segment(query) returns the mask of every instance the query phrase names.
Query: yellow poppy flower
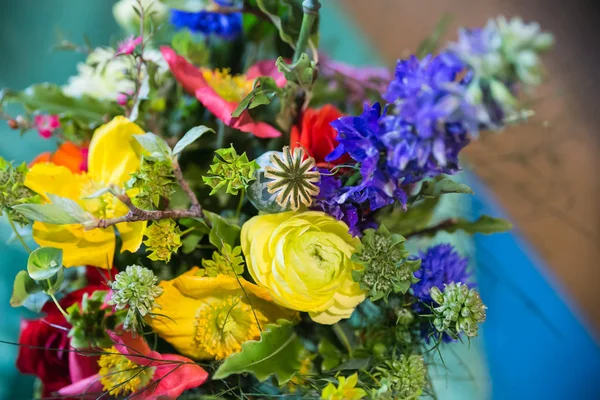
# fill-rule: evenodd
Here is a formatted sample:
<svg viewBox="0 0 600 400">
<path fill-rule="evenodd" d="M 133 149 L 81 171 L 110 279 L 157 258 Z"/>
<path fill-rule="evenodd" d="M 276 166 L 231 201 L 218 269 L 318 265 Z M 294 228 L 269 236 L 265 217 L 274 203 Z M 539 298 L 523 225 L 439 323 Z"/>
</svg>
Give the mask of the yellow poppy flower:
<svg viewBox="0 0 600 400">
<path fill-rule="evenodd" d="M 98 218 L 110 218 L 125 215 L 129 209 L 110 193 L 93 199 L 84 199 L 110 185 L 122 186 L 139 167 L 142 149 L 132 135 L 145 133 L 139 126 L 122 116 L 118 116 L 108 123 L 100 127 L 94 132 L 89 149 L 87 173 L 75 174 L 67 168 L 50 163 L 35 164 L 26 175 L 25 185 L 43 196 L 48 202 L 47 193 L 74 200 L 86 211 Z M 115 226 L 104 229 L 94 229 L 86 231 L 81 224 L 57 225 L 35 221 L 33 225 L 33 238 L 39 245 L 63 249 L 63 264 L 67 267 L 85 265 L 91 265 L 107 269 L 112 267 L 115 245 Z M 141 244 L 146 222 L 134 222 L 116 224 L 123 242 L 121 251 L 136 251 Z"/>
<path fill-rule="evenodd" d="M 200 276 L 201 271 L 197 266 L 173 280 L 160 282 L 164 293 L 154 301 L 158 305 L 154 311 L 158 315 L 145 319 L 156 333 L 175 347 L 181 354 L 197 359 L 221 359 L 241 350 L 241 344 L 249 340 L 257 340 L 264 326 L 281 318 L 290 319 L 296 318 L 296 313 L 282 308 L 272 303 L 268 291 L 243 279 L 228 275 L 219 275 L 215 277 Z"/>
<path fill-rule="evenodd" d="M 255 216 L 243 224 L 241 232 L 241 243 L 249 271 L 253 278 L 259 285 L 268 289 L 275 302 L 287 308 L 307 312 L 315 322 L 323 324 L 333 324 L 344 318 L 349 318 L 357 305 L 365 299 L 365 293 L 352 278 L 352 271 L 361 268 L 350 259 L 360 241 L 350 235 L 348 226 L 323 212 L 311 211 L 309 212 L 288 212 Z"/>
</svg>

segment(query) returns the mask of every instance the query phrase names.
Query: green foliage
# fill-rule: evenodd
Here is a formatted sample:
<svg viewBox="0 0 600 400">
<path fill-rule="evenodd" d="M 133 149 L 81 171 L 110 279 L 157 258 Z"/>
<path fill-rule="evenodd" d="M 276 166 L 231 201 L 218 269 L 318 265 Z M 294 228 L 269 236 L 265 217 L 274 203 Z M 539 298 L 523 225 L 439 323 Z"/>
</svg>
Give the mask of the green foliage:
<svg viewBox="0 0 600 400">
<path fill-rule="evenodd" d="M 433 32 L 424 40 L 420 43 L 415 54 L 420 59 L 430 54 L 435 54 L 440 46 L 440 42 L 447 31 L 452 21 L 452 16 L 446 13 L 442 15 L 442 16 L 436 25 Z"/>
<path fill-rule="evenodd" d="M 173 155 L 176 156 L 184 150 L 188 146 L 198 139 L 207 132 L 211 132 L 214 133 L 214 130 L 203 125 L 201 126 L 197 126 L 187 131 L 185 135 L 181 138 L 175 146 L 173 150 Z"/>
<path fill-rule="evenodd" d="M 406 293 L 412 284 L 418 281 L 413 274 L 420 266 L 420 260 L 408 260 L 409 253 L 404 247 L 405 240 L 403 236 L 390 233 L 382 224 L 377 231 L 370 229 L 366 230 L 353 258 L 354 261 L 363 265 L 363 269 L 352 271 L 353 280 L 360 283 L 362 290 L 367 290 L 371 300 L 375 301 L 383 298 L 387 303 L 390 293 Z"/>
<path fill-rule="evenodd" d="M 88 125 L 98 125 L 107 117 L 121 114 L 122 110 L 113 102 L 99 100 L 85 95 L 78 98 L 71 97 L 64 94 L 58 85 L 47 83 L 33 85 L 22 91 L 15 91 L 5 90 L 0 93 L 0 104 L 14 102 L 22 104 L 26 110 L 30 112 L 35 111 L 50 114 L 57 114 L 62 118 L 74 119 Z"/>
<path fill-rule="evenodd" d="M 60 290 L 64 281 L 64 268 L 62 264 L 62 250 L 49 247 L 42 247 L 33 251 L 29 256 L 26 271 L 20 271 L 15 278 L 10 304 L 14 307 L 18 307 L 23 305 L 38 312 L 48 298 L 48 296 L 52 296 Z"/>
<path fill-rule="evenodd" d="M 224 243 L 220 252 L 214 251 L 211 260 L 202 259 L 202 264 L 203 268 L 198 273 L 200 276 L 215 277 L 222 274 L 232 276 L 244 274 L 244 260 L 241 254 L 241 247 L 239 246 L 232 248 L 230 244 Z"/>
<path fill-rule="evenodd" d="M 193 229 L 184 235 L 186 236 L 182 240 L 182 252 L 185 254 L 189 254 L 195 250 L 200 241 L 204 236 L 210 232 L 211 228 L 209 228 L 204 219 L 197 218 L 184 218 L 179 221 L 181 225 L 191 229 Z"/>
<path fill-rule="evenodd" d="M 287 64 L 283 58 L 279 57 L 276 62 L 279 71 L 283 73 L 287 80 L 297 83 L 298 85 L 306 90 L 311 90 L 316 75 L 316 63 L 310 59 L 307 54 L 303 53 L 297 61 L 292 64 Z"/>
<path fill-rule="evenodd" d="M 415 232 L 424 229 L 429 225 L 440 199 L 439 197 L 427 198 L 410 204 L 406 212 L 399 207 L 394 208 L 391 212 L 387 213 L 383 212 L 378 214 L 377 217 L 379 224 L 384 222 L 390 231 L 400 234 L 406 237 Z"/>
<path fill-rule="evenodd" d="M 87 292 L 82 296 L 81 307 L 77 302 L 73 304 L 66 310 L 68 314 L 67 320 L 72 326 L 68 334 L 71 339 L 70 345 L 76 349 L 93 347 L 102 348 L 107 348 L 113 346 L 113 340 L 107 335 L 107 330 L 115 330 L 117 319 L 113 314 L 109 316 L 110 308 L 101 308 L 104 304 L 107 291 L 95 291 L 90 297 Z"/>
<path fill-rule="evenodd" d="M 431 296 L 437 305 L 433 310 L 435 315 L 434 324 L 435 328 L 440 332 L 445 332 L 456 339 L 463 332 L 469 337 L 475 337 L 478 333 L 478 324 L 484 322 L 486 318 L 486 308 L 481 299 L 478 292 L 474 289 L 470 289 L 464 284 L 459 282 L 445 285 L 443 292 L 438 288 L 434 286 L 431 290 Z"/>
<path fill-rule="evenodd" d="M 113 291 L 109 304 L 115 305 L 116 310 L 122 310 L 127 309 L 127 313 L 124 322 L 124 329 L 134 331 L 140 331 L 142 326 L 144 317 L 150 315 L 151 310 L 160 306 L 154 302 L 163 292 L 163 288 L 157 285 L 158 279 L 151 270 L 137 265 L 130 265 L 122 272 L 116 275 L 110 286 Z"/>
<path fill-rule="evenodd" d="M 236 118 L 240 116 L 247 109 L 253 109 L 259 106 L 270 104 L 274 98 L 282 93 L 282 90 L 277 85 L 273 77 L 263 76 L 257 78 L 254 82 L 252 91 L 242 100 L 231 115 Z"/>
<path fill-rule="evenodd" d="M 483 215 L 474 221 L 469 221 L 465 219 L 458 219 L 455 224 L 445 229 L 446 232 L 452 233 L 458 230 L 461 230 L 471 234 L 479 233 L 484 234 L 488 234 L 504 232 L 511 230 L 513 226 L 510 222 L 504 219 Z"/>
<path fill-rule="evenodd" d="M 24 216 L 32 220 L 47 223 L 59 225 L 72 224 L 84 224 L 93 221 L 93 217 L 82 208 L 78 203 L 73 200 L 47 193 L 47 196 L 51 202 L 46 204 L 19 204 L 12 207 Z"/>
<path fill-rule="evenodd" d="M 253 374 L 260 382 L 264 381 L 270 376 L 274 374 L 280 385 L 290 380 L 300 367 L 299 357 L 303 347 L 298 336 L 294 331 L 292 323 L 286 320 L 279 320 L 277 325 L 272 324 L 265 326 L 259 341 L 249 341 L 243 344 L 241 352 L 229 356 L 213 375 L 213 379 L 223 379 L 231 375 L 246 372 Z"/>
<path fill-rule="evenodd" d="M 162 220 L 153 221 L 146 229 L 144 235 L 148 238 L 143 242 L 147 247 L 147 251 L 152 253 L 147 257 L 154 261 L 162 261 L 169 262 L 173 253 L 176 253 L 179 248 L 182 244 L 181 239 L 182 232 L 175 221 L 171 219 L 164 219 Z"/>
<path fill-rule="evenodd" d="M 168 200 L 175 190 L 176 184 L 172 163 L 167 159 L 144 155 L 143 154 L 138 172 L 134 173 L 127 183 L 127 187 L 138 189 L 137 194 L 133 197 L 132 202 L 138 207 L 147 210 L 153 210 L 158 209 L 160 202 Z"/>
<path fill-rule="evenodd" d="M 418 196 L 429 198 L 437 197 L 443 194 L 457 193 L 466 194 L 473 194 L 472 189 L 467 185 L 462 183 L 456 182 L 450 179 L 446 178 L 442 178 L 440 179 L 436 179 L 423 182 Z"/>
<path fill-rule="evenodd" d="M 16 167 L 11 163 L 0 157 L 0 217 L 4 211 L 8 214 L 11 219 L 23 225 L 27 224 L 29 221 L 24 215 L 15 211 L 12 207 L 24 203 L 35 203 L 39 202 L 39 197 L 32 191 L 23 185 L 28 168 L 25 162 Z"/>
<path fill-rule="evenodd" d="M 178 54 L 182 55 L 189 60 L 192 64 L 200 66 L 209 64 L 210 55 L 210 49 L 206 47 L 205 42 L 201 40 L 196 41 L 189 30 L 181 30 L 174 35 L 171 42 L 172 47 Z"/>
<path fill-rule="evenodd" d="M 218 248 L 222 248 L 223 244 L 228 244 L 231 246 L 235 245 L 240 235 L 241 228 L 236 224 L 229 222 L 219 215 L 205 210 L 205 215 L 211 223 L 211 228 L 209 234 L 209 240 L 211 244 Z"/>
<path fill-rule="evenodd" d="M 280 38 L 294 48 L 298 40 L 303 16 L 302 0 L 251 0 L 250 3 L 256 3 L 260 10 L 268 16 L 279 32 Z M 313 25 L 311 32 L 311 39 L 316 48 L 318 45 L 318 19 Z"/>
<path fill-rule="evenodd" d="M 248 187 L 249 183 L 256 179 L 255 176 L 259 166 L 255 161 L 249 161 L 245 151 L 242 155 L 238 155 L 233 147 L 216 150 L 214 158 L 207 175 L 203 177 L 203 181 L 212 188 L 210 195 L 213 195 L 224 187 L 227 194 L 237 195 L 240 190 L 244 190 Z"/>
<path fill-rule="evenodd" d="M 332 343 L 327 338 L 323 337 L 319 342 L 318 347 L 318 353 L 322 358 L 321 369 L 324 371 L 329 371 L 338 366 L 342 361 L 342 355 L 340 350 Z"/>
<path fill-rule="evenodd" d="M 145 151 L 147 151 L 151 156 L 160 160 L 168 160 L 172 159 L 172 151 L 171 149 L 164 139 L 150 132 L 147 133 L 133 136 L 138 141 Z"/>
</svg>

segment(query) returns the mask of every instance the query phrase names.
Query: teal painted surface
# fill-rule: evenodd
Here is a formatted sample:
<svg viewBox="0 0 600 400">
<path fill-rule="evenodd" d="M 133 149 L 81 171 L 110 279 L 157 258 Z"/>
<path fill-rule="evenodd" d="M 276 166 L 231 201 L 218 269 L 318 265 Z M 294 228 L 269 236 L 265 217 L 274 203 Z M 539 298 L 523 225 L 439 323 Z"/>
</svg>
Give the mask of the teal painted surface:
<svg viewBox="0 0 600 400">
<path fill-rule="evenodd" d="M 0 55 L 0 87 L 21 89 L 33 83 L 45 81 L 63 83 L 76 72 L 76 63 L 85 57 L 71 52 L 50 52 L 51 47 L 58 42 L 58 28 L 72 41 L 82 44 L 85 33 L 94 45 L 106 45 L 117 28 L 112 19 L 111 0 L 64 0 L 46 1 L 24 0 L 1 0 L 0 5 Z M 13 279 L 17 272 L 26 266 L 27 255 L 19 243 L 5 244 L 11 230 L 3 216 L 0 220 L 0 320 L 0 340 L 14 342 L 18 340 L 20 317 L 26 314 L 20 309 L 12 309 L 9 305 Z M 33 378 L 19 375 L 14 366 L 18 347 L 0 344 L 0 399 L 15 400 L 32 398 Z M 21 138 L 7 127 L 5 122 L 0 121 L 0 155 L 8 160 L 29 161 L 38 153 L 56 148 L 53 142 L 40 139 L 34 131 Z"/>
</svg>

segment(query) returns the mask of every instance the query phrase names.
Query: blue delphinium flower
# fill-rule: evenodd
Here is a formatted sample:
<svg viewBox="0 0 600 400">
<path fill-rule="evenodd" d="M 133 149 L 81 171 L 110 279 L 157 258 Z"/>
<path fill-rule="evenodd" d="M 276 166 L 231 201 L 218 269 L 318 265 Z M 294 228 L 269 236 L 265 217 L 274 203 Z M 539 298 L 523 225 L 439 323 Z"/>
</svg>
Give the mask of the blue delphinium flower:
<svg viewBox="0 0 600 400">
<path fill-rule="evenodd" d="M 421 268 L 414 273 L 415 277 L 420 281 L 411 286 L 414 296 L 420 301 L 414 304 L 414 310 L 419 313 L 424 315 L 431 314 L 431 307 L 435 306 L 431 296 L 431 289 L 435 287 L 443 291 L 446 284 L 454 283 L 461 283 L 470 288 L 476 287 L 471 279 L 471 275 L 468 271 L 468 258 L 462 256 L 449 244 L 439 244 L 429 248 L 424 252 L 418 253 L 421 260 Z M 440 335 L 431 323 L 423 323 L 421 326 L 421 335 L 428 340 L 432 337 L 436 339 L 440 337 L 445 342 L 455 341 L 452 337 L 444 333 Z"/>
<path fill-rule="evenodd" d="M 228 39 L 232 39 L 238 36 L 242 30 L 242 13 L 222 13 L 203 10 L 197 12 L 193 12 L 171 9 L 171 23 L 177 28 L 187 28 L 196 33 L 201 33 L 207 35 L 214 35 Z"/>
<path fill-rule="evenodd" d="M 468 271 L 468 258 L 462 256 L 449 244 L 439 244 L 429 248 L 424 252 L 418 253 L 421 260 L 421 268 L 414 273 L 415 277 L 420 281 L 411 286 L 414 295 L 421 301 L 428 304 L 432 302 L 430 292 L 432 287 L 437 287 L 442 291 L 444 288 L 444 284 L 449 284 L 455 282 L 460 282 L 466 284 L 471 288 L 470 278 L 472 277 Z"/>
<path fill-rule="evenodd" d="M 470 76 L 466 74 L 461 80 L 460 75 L 465 72 L 465 65 L 454 54 L 445 52 L 435 57 L 430 55 L 420 60 L 413 56 L 406 60 L 399 60 L 395 72 L 395 78 L 390 84 L 384 98 L 395 105 L 395 113 L 384 118 L 385 132 L 382 139 L 388 150 L 388 162 L 391 168 L 401 171 L 405 183 L 412 183 L 441 173 L 452 174 L 459 170 L 458 163 L 458 153 L 469 143 L 470 133 L 479 129 L 481 110 L 468 101 L 465 95 Z"/>
<path fill-rule="evenodd" d="M 337 204 L 351 203 L 364 204 L 371 212 L 397 201 L 405 207 L 407 196 L 401 187 L 403 176 L 399 171 L 388 164 L 387 159 L 388 148 L 382 139 L 385 133 L 382 121 L 385 116 L 385 109 L 383 113 L 380 104 L 376 103 L 370 107 L 366 104 L 363 113 L 359 116 L 346 116 L 330 123 L 338 132 L 337 140 L 340 144 L 326 157 L 326 161 L 334 161 L 346 153 L 355 161 L 360 164 L 360 178 L 356 184 L 341 187 L 337 192 Z"/>
</svg>

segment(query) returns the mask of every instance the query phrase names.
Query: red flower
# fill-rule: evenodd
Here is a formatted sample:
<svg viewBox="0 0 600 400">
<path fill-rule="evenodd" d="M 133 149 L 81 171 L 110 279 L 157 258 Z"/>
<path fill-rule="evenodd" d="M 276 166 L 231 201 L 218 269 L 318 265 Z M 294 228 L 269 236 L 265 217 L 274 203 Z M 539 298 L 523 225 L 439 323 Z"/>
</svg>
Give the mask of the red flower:
<svg viewBox="0 0 600 400">
<path fill-rule="evenodd" d="M 70 326 L 53 302 L 49 302 L 41 309 L 47 316 L 34 320 L 21 320 L 21 332 L 19 340 L 20 345 L 16 363 L 18 369 L 21 373 L 35 375 L 43 382 L 43 397 L 47 397 L 62 388 L 96 373 L 98 357 L 87 356 L 74 351 L 70 344 L 70 340 L 67 336 Z M 69 294 L 59 302 L 64 309 L 77 302 L 81 302 L 84 293 L 91 293 L 96 290 L 106 290 L 106 286 L 92 285 Z"/>
<path fill-rule="evenodd" d="M 30 163 L 30 167 L 38 163 L 51 163 L 64 166 L 75 173 L 86 172 L 87 170 L 88 147 L 81 147 L 71 142 L 64 142 L 54 153 L 46 152 L 40 154 Z"/>
<path fill-rule="evenodd" d="M 335 165 L 342 164 L 348 160 L 346 156 L 329 163 L 325 161 L 325 157 L 335 149 L 338 144 L 336 139 L 337 131 L 329 124 L 344 115 L 335 107 L 331 105 L 326 105 L 318 110 L 309 108 L 304 113 L 301 123 L 301 127 L 296 126 L 292 127 L 290 144 L 292 148 L 303 147 L 307 152 L 309 156 L 313 157 L 319 166 Z"/>
<path fill-rule="evenodd" d="M 285 85 L 285 78 L 268 62 L 261 62 L 249 69 L 245 75 L 230 76 L 227 70 L 222 71 L 196 67 L 188 62 L 184 57 L 178 55 L 171 48 L 164 46 L 160 48 L 163 56 L 175 78 L 188 93 L 192 94 L 212 113 L 226 125 L 244 132 L 249 132 L 260 138 L 271 138 L 281 136 L 281 132 L 274 127 L 264 122 L 255 121 L 246 109 L 238 118 L 231 117 L 233 112 L 245 96 L 251 91 L 254 78 L 262 74 L 268 74 L 274 78 L 278 85 Z"/>
</svg>

